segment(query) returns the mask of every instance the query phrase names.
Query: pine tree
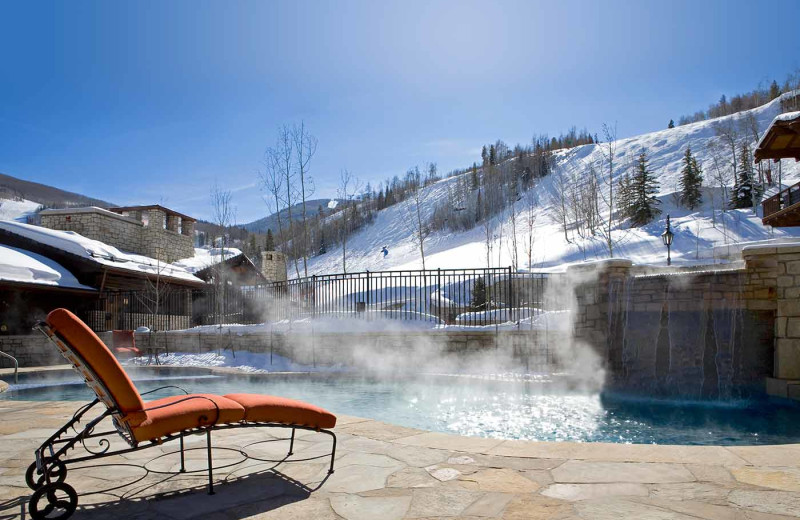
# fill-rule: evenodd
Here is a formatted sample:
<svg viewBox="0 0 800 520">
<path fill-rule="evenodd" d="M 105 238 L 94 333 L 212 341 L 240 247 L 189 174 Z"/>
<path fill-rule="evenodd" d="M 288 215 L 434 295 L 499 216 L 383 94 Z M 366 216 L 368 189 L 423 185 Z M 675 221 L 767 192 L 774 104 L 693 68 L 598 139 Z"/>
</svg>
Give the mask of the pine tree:
<svg viewBox="0 0 800 520">
<path fill-rule="evenodd" d="M 703 180 L 702 171 L 699 166 L 689 147 L 688 146 L 683 160 L 684 164 L 680 181 L 681 194 L 680 199 L 681 204 L 692 211 L 702 203 L 702 194 L 701 189 Z"/>
<path fill-rule="evenodd" d="M 483 277 L 478 277 L 475 281 L 472 292 L 470 306 L 472 311 L 475 312 L 486 310 L 487 304 L 487 289 Z"/>
<path fill-rule="evenodd" d="M 770 100 L 773 100 L 779 96 L 780 96 L 781 92 L 780 88 L 775 80 L 773 80 L 772 84 L 771 84 L 769 92 L 769 96 Z"/>
<path fill-rule="evenodd" d="M 270 228 L 269 230 L 268 228 L 266 237 L 265 250 L 268 251 L 275 251 L 275 246 L 273 234 Z"/>
<path fill-rule="evenodd" d="M 671 129 L 675 127 L 675 125 L 674 120 L 670 119 L 668 126 L 669 129 Z"/>
<path fill-rule="evenodd" d="M 320 243 L 318 251 L 319 256 L 327 253 L 327 247 L 324 234 L 322 233 L 321 232 L 320 239 Z"/>
<path fill-rule="evenodd" d="M 661 210 L 657 207 L 661 202 L 656 196 L 659 186 L 652 173 L 649 169 L 648 159 L 645 151 L 642 151 L 639 156 L 635 171 L 631 181 L 631 222 L 634 227 L 640 227 L 647 224 L 660 215 Z"/>
<path fill-rule="evenodd" d="M 479 188 L 479 178 L 477 168 L 477 164 L 473 163 L 470 180 L 471 180 L 471 189 L 474 190 Z"/>
<path fill-rule="evenodd" d="M 754 184 L 753 165 L 752 157 L 747 142 L 742 142 L 740 150 L 739 159 L 740 165 L 732 192 L 731 207 L 740 209 L 753 207 L 753 202 L 754 196 L 758 196 L 760 189 Z"/>
<path fill-rule="evenodd" d="M 632 182 L 629 174 L 627 170 L 623 177 L 618 181 L 617 196 L 616 204 L 619 209 L 620 219 L 626 219 L 632 216 Z"/>
</svg>

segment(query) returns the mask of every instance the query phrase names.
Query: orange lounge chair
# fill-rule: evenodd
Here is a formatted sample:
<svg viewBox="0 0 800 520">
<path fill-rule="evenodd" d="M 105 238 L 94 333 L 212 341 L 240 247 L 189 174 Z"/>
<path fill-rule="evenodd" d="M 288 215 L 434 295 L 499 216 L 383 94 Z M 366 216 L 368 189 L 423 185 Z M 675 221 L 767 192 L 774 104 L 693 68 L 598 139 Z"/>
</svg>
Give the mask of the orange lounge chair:
<svg viewBox="0 0 800 520">
<path fill-rule="evenodd" d="M 114 330 L 112 333 L 112 343 L 114 352 L 120 355 L 125 356 L 140 357 L 142 354 L 141 350 L 136 347 L 135 342 L 135 335 L 133 330 Z"/>
<path fill-rule="evenodd" d="M 38 328 L 47 336 L 78 371 L 96 394 L 96 399 L 78 410 L 71 419 L 35 451 L 35 460 L 26 471 L 26 483 L 34 492 L 29 503 L 31 518 L 69 518 L 77 507 L 77 492 L 65 482 L 69 464 L 137 451 L 176 439 L 180 441 L 181 472 L 184 472 L 184 434 L 205 433 L 208 464 L 208 494 L 214 494 L 213 485 L 211 431 L 248 427 L 271 427 L 292 428 L 288 458 L 292 453 L 296 428 L 329 434 L 333 441 L 329 473 L 333 473 L 337 437 L 330 429 L 336 425 L 336 417 L 322 408 L 295 400 L 259 394 L 231 394 L 223 396 L 208 394 L 185 394 L 144 402 L 140 393 L 109 349 L 92 330 L 67 309 L 55 309 Z M 105 405 L 105 411 L 79 428 L 80 419 L 99 402 Z M 107 437 L 119 434 L 129 445 L 123 449 L 111 450 Z M 114 430 L 95 433 L 94 428 L 110 416 Z M 70 458 L 65 457 L 79 442 L 89 455 Z M 90 438 L 99 443 L 100 449 L 94 452 L 85 444 Z M 167 386 L 155 390 L 179 387 Z"/>
</svg>

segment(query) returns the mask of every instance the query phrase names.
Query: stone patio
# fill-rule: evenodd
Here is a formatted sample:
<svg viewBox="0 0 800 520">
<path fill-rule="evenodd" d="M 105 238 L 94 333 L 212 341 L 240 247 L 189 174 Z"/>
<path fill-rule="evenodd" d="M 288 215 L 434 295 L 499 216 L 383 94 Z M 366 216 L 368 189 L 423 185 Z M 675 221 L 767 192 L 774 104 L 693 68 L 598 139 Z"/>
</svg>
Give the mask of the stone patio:
<svg viewBox="0 0 800 520">
<path fill-rule="evenodd" d="M 335 474 L 327 476 L 328 436 L 299 431 L 293 459 L 320 457 L 301 462 L 266 463 L 255 459 L 282 459 L 289 442 L 269 435 L 286 436 L 283 430 L 249 429 L 215 433 L 214 466 L 228 466 L 215 471 L 216 495 L 206 495 L 206 473 L 174 474 L 178 467 L 177 443 L 70 467 L 68 481 L 80 494 L 79 509 L 73 518 L 164 519 L 204 518 L 209 520 L 254 518 L 371 520 L 460 518 L 467 519 L 683 519 L 768 520 L 800 517 L 800 445 L 741 447 L 715 447 L 523 442 L 453 436 L 417 430 L 353 417 L 340 417 L 336 431 L 339 438 Z M 24 518 L 30 493 L 23 476 L 36 446 L 68 418 L 81 403 L 0 401 L 0 519 Z M 198 435 L 187 440 L 187 470 L 203 469 L 205 462 L 204 437 Z"/>
</svg>

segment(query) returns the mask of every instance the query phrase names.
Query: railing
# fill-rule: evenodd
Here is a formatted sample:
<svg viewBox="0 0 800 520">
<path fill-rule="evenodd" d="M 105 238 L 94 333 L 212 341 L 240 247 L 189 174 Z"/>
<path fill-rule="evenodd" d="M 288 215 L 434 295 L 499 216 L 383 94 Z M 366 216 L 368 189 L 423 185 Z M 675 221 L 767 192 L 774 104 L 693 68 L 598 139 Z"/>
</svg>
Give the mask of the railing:
<svg viewBox="0 0 800 520">
<path fill-rule="evenodd" d="M 763 219 L 766 219 L 770 216 L 781 211 L 782 210 L 790 207 L 795 204 L 800 203 L 800 182 L 793 185 L 766 199 L 762 202 L 763 212 Z"/>
<path fill-rule="evenodd" d="M 2 351 L 0 351 L 0 357 L 3 357 L 12 361 L 14 365 L 14 380 L 15 384 L 18 384 L 18 374 L 19 364 L 17 359 L 13 356 Z"/>
<path fill-rule="evenodd" d="M 551 275 L 543 273 L 518 273 L 509 268 L 481 268 L 471 269 L 405 270 L 322 275 L 248 287 L 217 286 L 189 291 L 167 293 L 160 301 L 156 313 L 153 292 L 128 292 L 106 293 L 98 301 L 97 307 L 89 312 L 88 324 L 96 330 L 131 329 L 143 325 L 155 330 L 181 329 L 199 325 L 232 324 L 253 324 L 313 318 L 353 317 L 363 319 L 387 319 L 455 326 L 476 327 L 512 322 L 524 324 L 532 321 L 545 310 L 559 307 L 554 301 L 546 301 L 546 287 Z"/>
</svg>

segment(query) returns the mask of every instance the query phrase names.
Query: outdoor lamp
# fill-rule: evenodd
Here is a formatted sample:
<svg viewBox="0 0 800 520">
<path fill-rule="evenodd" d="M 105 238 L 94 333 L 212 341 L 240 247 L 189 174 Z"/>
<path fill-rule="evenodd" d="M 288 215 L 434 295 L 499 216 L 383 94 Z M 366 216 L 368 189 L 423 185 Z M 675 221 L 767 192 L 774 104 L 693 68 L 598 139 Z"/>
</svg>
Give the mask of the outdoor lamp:
<svg viewBox="0 0 800 520">
<path fill-rule="evenodd" d="M 671 216 L 667 215 L 665 231 L 661 235 L 662 240 L 668 251 L 667 266 L 671 265 L 671 256 L 670 254 L 672 242 L 673 242 L 674 234 L 671 230 L 670 225 L 670 217 Z"/>
</svg>

